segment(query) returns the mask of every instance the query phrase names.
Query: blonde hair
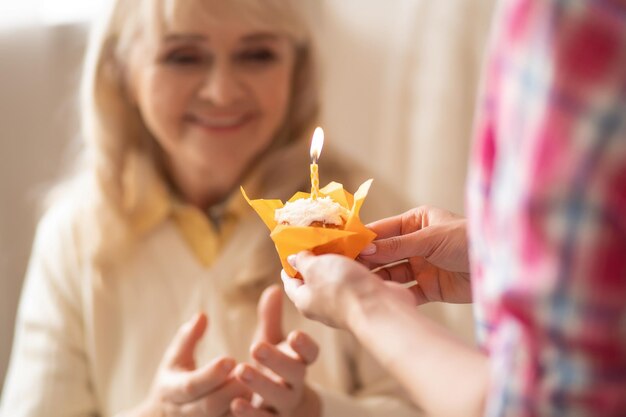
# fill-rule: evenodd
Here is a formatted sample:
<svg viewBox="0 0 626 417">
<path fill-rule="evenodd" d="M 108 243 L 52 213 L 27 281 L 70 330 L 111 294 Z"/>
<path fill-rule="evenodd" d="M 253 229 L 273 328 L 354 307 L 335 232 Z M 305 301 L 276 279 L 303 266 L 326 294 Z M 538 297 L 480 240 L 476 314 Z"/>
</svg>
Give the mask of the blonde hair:
<svg viewBox="0 0 626 417">
<path fill-rule="evenodd" d="M 92 31 L 85 61 L 80 98 L 81 128 L 84 145 L 81 171 L 90 173 L 102 197 L 94 220 L 97 224 L 96 258 L 108 258 L 108 248 L 123 248 L 122 241 L 128 241 L 128 214 L 135 205 L 141 206 L 141 195 L 135 196 L 132 202 L 124 201 L 124 174 L 134 158 L 140 156 L 143 161 L 153 165 L 153 171 L 159 172 L 155 141 L 144 124 L 126 89 L 126 69 L 131 45 L 141 37 L 154 40 L 159 39 L 165 30 L 192 7 L 194 13 L 203 13 L 209 18 L 217 19 L 216 13 L 234 13 L 243 18 L 275 28 L 291 37 L 297 50 L 289 112 L 271 147 L 280 148 L 304 136 L 316 121 L 318 113 L 318 94 L 313 46 L 306 22 L 298 9 L 303 0 L 113 0 L 104 19 Z M 113 222 L 119 231 L 118 239 L 111 234 Z"/>
</svg>

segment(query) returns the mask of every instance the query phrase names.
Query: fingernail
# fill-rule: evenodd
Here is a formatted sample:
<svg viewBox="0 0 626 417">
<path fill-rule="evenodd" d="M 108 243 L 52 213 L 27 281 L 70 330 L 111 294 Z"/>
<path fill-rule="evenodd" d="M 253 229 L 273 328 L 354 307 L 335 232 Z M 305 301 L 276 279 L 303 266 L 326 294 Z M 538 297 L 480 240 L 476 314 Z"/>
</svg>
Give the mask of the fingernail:
<svg viewBox="0 0 626 417">
<path fill-rule="evenodd" d="M 199 320 L 202 314 L 202 312 L 196 312 L 188 322 L 189 325 L 192 326 Z"/>
<path fill-rule="evenodd" d="M 235 361 L 231 359 L 226 359 L 221 363 L 221 367 L 223 371 L 227 373 L 231 371 L 235 366 Z"/>
<path fill-rule="evenodd" d="M 287 261 L 289 265 L 296 269 L 296 265 L 297 255 L 290 255 L 287 257 Z"/>
<path fill-rule="evenodd" d="M 255 351 L 255 355 L 257 359 L 264 360 L 269 356 L 269 352 L 266 346 L 261 345 L 257 347 Z"/>
<path fill-rule="evenodd" d="M 191 319 L 190 319 L 181 326 L 184 330 L 186 332 L 191 332 L 197 324 L 200 319 L 202 312 L 197 312 L 199 313 L 194 314 Z"/>
<path fill-rule="evenodd" d="M 376 253 L 377 249 L 376 245 L 373 243 L 369 243 L 360 253 L 360 255 L 372 255 Z"/>
<path fill-rule="evenodd" d="M 239 373 L 240 378 L 247 382 L 251 382 L 253 378 L 253 374 L 252 373 L 249 369 L 245 368 Z"/>
<path fill-rule="evenodd" d="M 237 401 L 236 403 L 235 401 L 232 407 L 233 408 L 235 412 L 243 412 L 247 410 L 247 405 L 244 403 L 240 401 Z"/>
<path fill-rule="evenodd" d="M 298 347 L 302 347 L 303 342 L 302 337 L 299 333 L 296 333 L 293 337 L 293 342 L 294 346 Z"/>
</svg>

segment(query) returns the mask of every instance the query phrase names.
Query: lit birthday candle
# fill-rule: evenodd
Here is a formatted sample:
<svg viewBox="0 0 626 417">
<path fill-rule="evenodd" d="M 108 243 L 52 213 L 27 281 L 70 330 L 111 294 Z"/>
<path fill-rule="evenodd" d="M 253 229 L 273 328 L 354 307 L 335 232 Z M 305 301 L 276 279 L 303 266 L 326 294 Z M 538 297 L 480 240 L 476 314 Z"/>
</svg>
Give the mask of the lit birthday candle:
<svg viewBox="0 0 626 417">
<path fill-rule="evenodd" d="M 324 133 L 322 127 L 317 127 L 314 132 L 311 143 L 310 151 L 311 163 L 310 167 L 311 187 L 311 199 L 317 199 L 319 195 L 319 178 L 318 167 L 317 162 L 320 156 L 322 149 L 324 141 Z"/>
</svg>

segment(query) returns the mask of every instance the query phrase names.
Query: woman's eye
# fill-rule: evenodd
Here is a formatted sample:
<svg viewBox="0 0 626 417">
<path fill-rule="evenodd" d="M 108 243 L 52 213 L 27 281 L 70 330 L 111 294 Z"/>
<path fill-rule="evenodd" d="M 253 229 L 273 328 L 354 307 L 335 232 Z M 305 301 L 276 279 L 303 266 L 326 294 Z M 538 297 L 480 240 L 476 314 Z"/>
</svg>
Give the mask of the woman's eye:
<svg viewBox="0 0 626 417">
<path fill-rule="evenodd" d="M 241 61 L 247 63 L 258 64 L 262 64 L 271 63 L 277 60 L 278 57 L 276 53 L 270 49 L 256 49 L 242 52 L 236 57 Z"/>
<path fill-rule="evenodd" d="M 202 64 L 208 59 L 204 55 L 198 52 L 190 51 L 174 51 L 165 55 L 163 61 L 168 64 L 186 66 L 188 66 Z"/>
</svg>

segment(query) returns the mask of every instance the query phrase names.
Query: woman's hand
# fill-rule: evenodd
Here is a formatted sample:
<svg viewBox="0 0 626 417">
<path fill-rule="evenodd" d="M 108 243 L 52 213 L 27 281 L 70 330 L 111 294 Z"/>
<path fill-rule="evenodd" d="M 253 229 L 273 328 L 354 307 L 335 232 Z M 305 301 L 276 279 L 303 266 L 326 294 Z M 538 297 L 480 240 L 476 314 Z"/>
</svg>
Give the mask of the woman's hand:
<svg viewBox="0 0 626 417">
<path fill-rule="evenodd" d="M 195 347 L 207 328 L 207 316 L 200 313 L 180 328 L 167 350 L 156 375 L 149 398 L 136 410 L 128 414 L 129 416 L 152 417 L 166 417 L 170 416 L 183 417 L 220 417 L 226 415 L 229 411 L 231 402 L 236 398 L 251 398 L 251 392 L 233 376 L 231 372 L 236 364 L 234 359 L 226 357 L 218 358 L 203 367 L 196 368 L 194 353 Z"/>
<path fill-rule="evenodd" d="M 346 257 L 335 254 L 315 256 L 309 252 L 301 252 L 296 256 L 289 258 L 290 264 L 303 275 L 304 281 L 289 277 L 283 269 L 281 275 L 286 293 L 293 302 L 298 310 L 308 318 L 321 322 L 332 327 L 352 330 L 350 319 L 359 316 L 357 310 L 369 307 L 381 301 L 383 297 L 389 297 L 396 303 L 403 303 L 412 308 L 415 304 L 415 300 L 411 292 L 395 282 L 385 282 L 363 265 Z"/>
<path fill-rule="evenodd" d="M 231 411 L 236 417 L 269 417 L 273 416 L 290 417 L 318 417 L 321 413 L 319 396 L 304 382 L 307 367 L 316 360 L 318 353 L 318 346 L 307 334 L 297 331 L 291 332 L 285 340 L 282 329 L 282 292 L 279 286 L 272 286 L 265 290 L 259 302 L 258 311 L 259 320 L 256 337 L 251 349 L 251 355 L 257 364 L 239 364 L 235 371 L 236 378 L 256 395 L 253 400 L 237 399 L 232 402 Z"/>
<path fill-rule="evenodd" d="M 396 261 L 405 259 L 409 262 L 380 270 L 377 274 L 385 280 L 401 283 L 417 281 L 418 285 L 411 287 L 418 305 L 432 301 L 441 301 L 453 303 L 462 303 L 471 302 L 471 286 L 470 282 L 466 220 L 462 217 L 443 209 L 421 206 L 399 215 L 372 223 L 368 227 L 378 235 L 377 240 L 361 251 L 360 260 L 371 269 Z"/>
</svg>

